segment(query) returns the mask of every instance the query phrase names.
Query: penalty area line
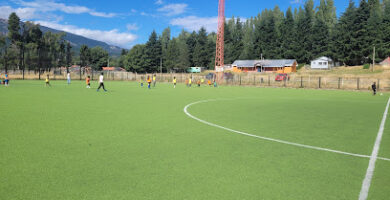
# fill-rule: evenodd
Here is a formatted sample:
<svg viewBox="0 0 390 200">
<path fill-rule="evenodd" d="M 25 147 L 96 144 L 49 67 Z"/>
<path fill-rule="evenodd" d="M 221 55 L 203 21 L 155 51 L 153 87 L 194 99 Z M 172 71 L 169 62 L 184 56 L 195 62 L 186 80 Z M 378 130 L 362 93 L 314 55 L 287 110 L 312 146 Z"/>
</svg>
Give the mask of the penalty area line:
<svg viewBox="0 0 390 200">
<path fill-rule="evenodd" d="M 370 160 L 362 186 L 359 197 L 359 200 L 366 200 L 368 197 L 368 195 L 372 180 L 374 174 L 375 166 L 377 159 L 381 159 L 378 156 L 379 150 L 385 127 L 387 117 L 390 104 L 390 98 L 389 98 L 380 126 L 375 143 L 373 149 L 371 157 L 370 155 Z"/>
</svg>

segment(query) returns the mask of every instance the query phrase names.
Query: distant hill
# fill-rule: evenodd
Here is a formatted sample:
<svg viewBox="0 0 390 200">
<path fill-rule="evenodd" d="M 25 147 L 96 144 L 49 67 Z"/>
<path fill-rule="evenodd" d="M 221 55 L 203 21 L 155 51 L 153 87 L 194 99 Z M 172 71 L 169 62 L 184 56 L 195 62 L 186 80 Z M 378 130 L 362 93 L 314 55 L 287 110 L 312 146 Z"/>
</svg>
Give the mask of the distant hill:
<svg viewBox="0 0 390 200">
<path fill-rule="evenodd" d="M 81 36 L 66 32 L 53 29 L 43 26 L 41 26 L 41 31 L 45 33 L 46 32 L 59 33 L 63 32 L 66 34 L 64 38 L 66 40 L 70 42 L 73 48 L 74 52 L 78 53 L 81 46 L 82 45 L 84 44 L 91 48 L 94 47 L 99 46 L 103 48 L 105 50 L 112 56 L 119 56 L 121 53 L 122 48 L 115 46 L 107 44 L 107 43 L 91 39 Z M 0 33 L 5 34 L 9 33 L 8 32 L 8 21 L 4 19 L 0 19 Z"/>
</svg>

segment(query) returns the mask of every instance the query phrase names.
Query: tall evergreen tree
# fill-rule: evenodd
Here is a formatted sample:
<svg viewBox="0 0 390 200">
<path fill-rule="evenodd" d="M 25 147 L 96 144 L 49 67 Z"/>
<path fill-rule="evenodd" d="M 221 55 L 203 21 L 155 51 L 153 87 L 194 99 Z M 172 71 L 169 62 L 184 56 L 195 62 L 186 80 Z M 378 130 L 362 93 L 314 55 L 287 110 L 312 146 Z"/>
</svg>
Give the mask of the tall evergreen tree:
<svg viewBox="0 0 390 200">
<path fill-rule="evenodd" d="M 66 62 L 67 72 L 69 72 L 69 67 L 71 67 L 72 63 L 72 47 L 70 43 L 71 42 L 67 42 L 66 47 Z"/>
<path fill-rule="evenodd" d="M 91 58 L 90 50 L 87 45 L 82 45 L 80 48 L 80 72 L 79 70 L 80 76 L 80 81 L 82 78 L 82 69 L 83 67 L 87 67 L 89 64 L 89 62 Z"/>
<path fill-rule="evenodd" d="M 240 59 L 248 60 L 249 59 L 254 59 L 255 57 L 254 53 L 255 49 L 254 44 L 254 20 L 255 19 L 251 18 L 250 19 L 246 21 L 244 26 L 243 33 L 243 49 L 239 58 Z"/>
<path fill-rule="evenodd" d="M 189 55 L 189 48 L 187 44 L 187 39 L 189 34 L 186 31 L 182 30 L 182 31 L 178 37 L 177 44 L 179 51 L 177 63 L 176 67 L 174 70 L 184 71 L 187 68 L 191 66 Z"/>
<path fill-rule="evenodd" d="M 167 52 L 168 46 L 170 42 L 171 38 L 171 30 L 169 26 L 168 28 L 164 29 L 163 33 L 162 31 L 161 41 L 162 57 L 163 65 L 164 69 L 167 69 L 169 67 L 166 65 L 165 64 L 167 60 Z"/>
<path fill-rule="evenodd" d="M 207 38 L 207 34 L 206 29 L 202 27 L 199 31 L 197 37 L 196 44 L 194 50 L 193 60 L 196 67 L 206 67 L 209 63 L 208 51 L 207 47 L 208 42 Z"/>
<path fill-rule="evenodd" d="M 317 12 L 315 21 L 313 29 L 315 30 L 312 34 L 313 43 L 312 46 L 313 47 L 312 52 L 313 57 L 328 56 L 330 56 L 329 48 L 329 38 L 330 34 L 329 33 L 329 29 L 326 24 L 325 19 L 323 16 L 323 12 Z"/>
<path fill-rule="evenodd" d="M 295 28 L 294 19 L 291 6 L 290 6 L 286 12 L 286 15 L 279 27 L 280 33 L 280 43 L 281 57 L 282 57 L 286 59 L 293 59 L 295 58 L 294 47 Z"/>
<path fill-rule="evenodd" d="M 360 3 L 359 7 L 357 8 L 356 13 L 354 19 L 352 30 L 354 31 L 352 35 L 352 47 L 353 51 L 351 57 L 351 63 L 354 65 L 359 65 L 364 64 L 364 63 L 369 61 L 367 58 L 372 51 L 368 49 L 371 49 L 371 45 L 368 44 L 369 37 L 368 28 L 368 20 L 370 16 L 370 9 L 368 4 L 365 0 L 361 0 Z"/>
<path fill-rule="evenodd" d="M 161 48 L 161 40 L 159 40 L 156 32 L 154 31 L 153 31 L 149 38 L 148 42 L 146 44 L 146 55 L 147 57 L 145 62 L 147 63 L 147 67 L 146 71 L 152 73 L 157 72 L 159 68 L 161 60 L 160 60 L 162 55 Z"/>
<path fill-rule="evenodd" d="M 332 35 L 333 40 L 332 47 L 334 53 L 333 56 L 334 59 L 341 62 L 345 65 L 353 65 L 352 59 L 354 56 L 354 51 L 352 41 L 352 39 L 354 32 L 353 28 L 354 24 L 354 20 L 356 13 L 356 9 L 354 1 L 350 0 L 349 5 L 345 12 L 341 16 L 339 21 L 336 25 L 334 33 Z"/>
<path fill-rule="evenodd" d="M 381 26 L 383 42 L 382 53 L 384 55 L 380 56 L 386 58 L 386 57 L 390 57 L 390 0 L 384 0 L 383 4 L 384 4 L 383 22 Z"/>
</svg>

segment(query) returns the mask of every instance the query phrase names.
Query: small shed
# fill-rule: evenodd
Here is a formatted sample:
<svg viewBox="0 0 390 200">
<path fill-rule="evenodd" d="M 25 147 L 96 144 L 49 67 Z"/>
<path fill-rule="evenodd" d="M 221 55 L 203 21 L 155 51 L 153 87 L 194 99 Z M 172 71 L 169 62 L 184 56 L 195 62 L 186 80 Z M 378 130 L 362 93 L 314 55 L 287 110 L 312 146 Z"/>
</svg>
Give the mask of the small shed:
<svg viewBox="0 0 390 200">
<path fill-rule="evenodd" d="M 315 69 L 326 70 L 330 69 L 334 67 L 334 63 L 332 59 L 324 56 L 325 57 L 321 57 L 316 59 L 312 61 L 311 62 L 311 69 Z"/>
<path fill-rule="evenodd" d="M 187 71 L 190 73 L 200 73 L 205 69 L 202 67 L 190 67 L 190 69 L 189 67 Z"/>
</svg>

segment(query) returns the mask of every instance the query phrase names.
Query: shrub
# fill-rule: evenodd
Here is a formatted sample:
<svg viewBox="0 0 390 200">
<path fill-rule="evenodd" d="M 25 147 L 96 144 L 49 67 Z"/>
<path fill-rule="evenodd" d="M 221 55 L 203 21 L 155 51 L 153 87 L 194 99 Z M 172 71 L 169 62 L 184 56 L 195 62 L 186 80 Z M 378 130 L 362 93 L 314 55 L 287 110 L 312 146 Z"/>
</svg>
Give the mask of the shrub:
<svg viewBox="0 0 390 200">
<path fill-rule="evenodd" d="M 364 64 L 363 67 L 363 69 L 370 69 L 370 64 Z"/>
</svg>

